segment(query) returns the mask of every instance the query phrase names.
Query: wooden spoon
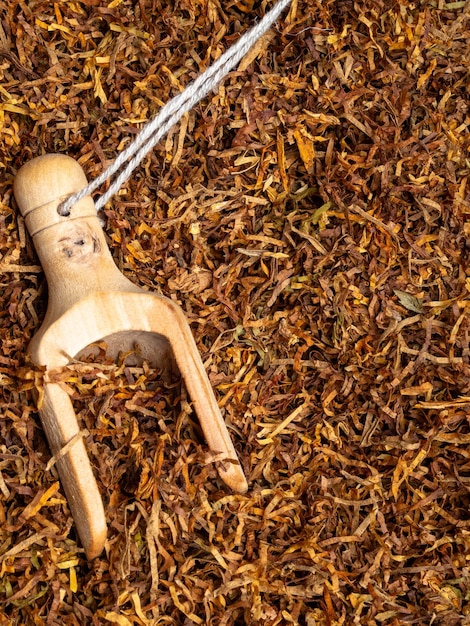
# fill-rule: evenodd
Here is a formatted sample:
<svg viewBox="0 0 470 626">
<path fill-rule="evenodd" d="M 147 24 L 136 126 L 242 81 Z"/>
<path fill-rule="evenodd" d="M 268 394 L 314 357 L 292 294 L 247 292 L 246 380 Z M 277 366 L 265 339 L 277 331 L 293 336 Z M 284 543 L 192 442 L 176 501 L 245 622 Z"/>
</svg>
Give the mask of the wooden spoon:
<svg viewBox="0 0 470 626">
<path fill-rule="evenodd" d="M 59 474 L 86 554 L 91 560 L 103 551 L 107 531 L 103 504 L 90 464 L 70 397 L 58 382 L 51 382 L 50 372 L 68 364 L 94 342 L 104 340 L 113 359 L 121 352 L 130 352 L 137 345 L 143 358 L 163 369 L 171 368 L 172 359 L 176 362 L 193 403 L 209 448 L 218 455 L 217 468 L 222 479 L 233 490 L 242 493 L 248 489 L 247 482 L 203 365 L 188 323 L 180 307 L 168 298 L 146 291 L 129 281 L 116 267 L 109 250 L 91 197 L 87 197 L 73 206 L 68 217 L 58 214 L 58 206 L 69 195 L 83 188 L 87 182 L 84 172 L 74 159 L 61 154 L 48 154 L 30 161 L 19 170 L 14 183 L 15 197 L 33 240 L 48 281 L 49 298 L 46 317 L 27 349 L 35 365 L 46 367 L 44 395 L 39 411 L 52 453 L 56 457 Z"/>
</svg>

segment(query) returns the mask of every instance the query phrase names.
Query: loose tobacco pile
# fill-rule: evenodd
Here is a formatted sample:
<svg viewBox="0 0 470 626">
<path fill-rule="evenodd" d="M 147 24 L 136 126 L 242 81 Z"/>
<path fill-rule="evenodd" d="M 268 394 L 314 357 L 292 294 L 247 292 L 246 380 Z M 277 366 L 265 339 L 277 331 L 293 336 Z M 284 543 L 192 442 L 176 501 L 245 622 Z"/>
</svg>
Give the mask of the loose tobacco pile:
<svg viewBox="0 0 470 626">
<path fill-rule="evenodd" d="M 26 359 L 26 346 L 43 318 L 47 297 L 43 274 L 12 197 L 13 176 L 24 162 L 44 152 L 63 152 L 79 160 L 91 180 L 126 146 L 144 123 L 237 39 L 271 4 L 251 1 L 67 0 L 55 4 L 41 0 L 5 0 L 0 6 L 0 314 L 0 623 L 15 625 L 255 625 L 427 624 L 451 626 L 469 623 L 470 487 L 469 246 L 469 1 L 293 0 L 290 10 L 214 93 L 192 111 L 151 155 L 104 213 L 109 244 L 119 268 L 135 282 L 176 299 L 185 310 L 251 484 L 247 495 L 230 494 L 220 481 L 183 387 L 167 384 L 147 365 L 131 368 L 105 357 L 71 364 L 59 377 L 73 398 L 106 507 L 109 529 L 106 552 L 93 562 L 86 562 L 39 422 L 33 396 L 43 377 Z"/>
</svg>

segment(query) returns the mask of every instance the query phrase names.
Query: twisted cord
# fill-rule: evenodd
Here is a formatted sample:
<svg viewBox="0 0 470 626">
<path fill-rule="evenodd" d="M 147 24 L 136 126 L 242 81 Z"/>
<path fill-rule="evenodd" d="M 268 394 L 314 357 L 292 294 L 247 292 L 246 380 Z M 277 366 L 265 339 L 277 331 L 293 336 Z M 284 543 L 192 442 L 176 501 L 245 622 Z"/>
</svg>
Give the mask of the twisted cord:
<svg viewBox="0 0 470 626">
<path fill-rule="evenodd" d="M 146 155 L 168 132 L 179 120 L 219 84 L 222 80 L 241 60 L 249 50 L 268 30 L 278 18 L 283 10 L 290 4 L 291 0 L 280 0 L 263 18 L 262 20 L 243 35 L 206 70 L 193 82 L 188 85 L 185 90 L 164 105 L 157 115 L 145 124 L 132 143 L 120 153 L 113 163 L 96 178 L 82 189 L 68 197 L 58 208 L 59 213 L 64 216 L 70 215 L 72 206 L 83 198 L 90 195 L 108 179 L 119 173 L 106 192 L 97 199 L 96 206 L 98 211 L 104 207 L 111 197 L 115 195 L 121 187 L 130 177 L 134 169 L 139 165 Z"/>
</svg>

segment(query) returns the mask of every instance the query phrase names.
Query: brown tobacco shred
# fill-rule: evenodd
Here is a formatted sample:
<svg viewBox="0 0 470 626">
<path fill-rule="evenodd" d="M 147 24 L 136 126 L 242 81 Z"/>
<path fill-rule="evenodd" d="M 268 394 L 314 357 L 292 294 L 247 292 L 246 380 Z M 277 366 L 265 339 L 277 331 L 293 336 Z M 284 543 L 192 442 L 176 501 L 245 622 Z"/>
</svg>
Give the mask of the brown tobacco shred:
<svg viewBox="0 0 470 626">
<path fill-rule="evenodd" d="M 35 397 L 41 392 L 43 372 L 30 367 L 25 348 L 44 317 L 47 295 L 43 274 L 14 202 L 12 184 L 19 166 L 43 152 L 62 152 L 77 158 L 91 180 L 134 138 L 143 124 L 212 62 L 274 3 L 131 0 L 3 1 L 0 5 L 0 262 L 1 281 L 0 422 L 0 623 L 16 626 L 298 625 L 309 626 L 432 624 L 446 626 L 470 624 L 470 404 L 469 133 L 469 59 L 470 5 L 468 1 L 298 0 L 217 91 L 197 105 L 147 158 L 104 213 L 110 248 L 119 268 L 137 284 L 174 298 L 185 310 L 251 485 L 247 495 L 232 494 L 222 485 L 184 388 L 167 384 L 147 364 L 131 368 L 102 356 L 95 362 L 74 363 L 54 376 L 70 392 L 105 504 L 109 530 L 105 554 L 91 563 L 86 561 L 38 418 Z"/>
</svg>

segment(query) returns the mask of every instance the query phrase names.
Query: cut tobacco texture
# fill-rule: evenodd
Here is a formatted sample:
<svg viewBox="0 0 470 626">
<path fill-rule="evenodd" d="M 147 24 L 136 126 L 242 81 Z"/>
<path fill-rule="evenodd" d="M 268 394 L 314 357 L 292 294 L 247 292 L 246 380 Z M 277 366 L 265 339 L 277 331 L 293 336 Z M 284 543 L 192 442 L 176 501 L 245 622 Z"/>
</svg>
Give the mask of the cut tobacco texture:
<svg viewBox="0 0 470 626">
<path fill-rule="evenodd" d="M 265 10 L 264 3 L 163 3 L 158 0 L 31 3 L 3 0 L 0 9 L 0 59 L 0 385 L 0 622 L 78 624 L 237 624 L 428 624 L 460 626 L 468 613 L 469 495 L 469 297 L 468 50 L 469 14 L 466 2 L 323 2 L 299 0 L 239 68 L 152 152 L 104 213 L 106 236 L 118 266 L 134 283 L 172 298 L 183 307 L 250 481 L 250 492 L 237 496 L 222 489 L 195 420 L 177 388 L 166 388 L 152 368 L 126 371 L 98 359 L 66 374 L 82 425 L 93 435 L 86 441 L 107 507 L 110 531 L 105 553 L 90 567 L 79 547 L 63 492 L 56 489 L 55 469 L 44 471 L 50 455 L 34 410 L 33 389 L 42 389 L 42 375 L 25 362 L 26 346 L 43 318 L 46 302 L 43 275 L 12 198 L 12 181 L 21 164 L 44 152 L 58 151 L 77 158 L 91 180 L 133 139 L 143 123 L 223 52 Z"/>
</svg>

